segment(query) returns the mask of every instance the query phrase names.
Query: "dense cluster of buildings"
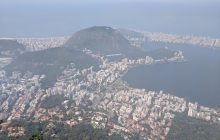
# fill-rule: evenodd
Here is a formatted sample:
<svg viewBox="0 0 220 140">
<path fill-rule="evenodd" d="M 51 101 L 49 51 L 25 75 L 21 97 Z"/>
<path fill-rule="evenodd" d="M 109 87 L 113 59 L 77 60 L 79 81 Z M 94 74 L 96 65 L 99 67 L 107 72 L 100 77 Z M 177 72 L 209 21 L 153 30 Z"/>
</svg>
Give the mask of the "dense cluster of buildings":
<svg viewBox="0 0 220 140">
<path fill-rule="evenodd" d="M 220 45 L 220 39 L 215 39 L 207 37 L 188 36 L 184 36 L 176 35 L 161 33 L 155 33 L 145 32 L 144 35 L 146 37 L 153 41 L 158 41 L 170 43 L 188 44 L 189 44 L 201 46 L 214 47 L 218 47 L 219 49 Z"/>
<path fill-rule="evenodd" d="M 95 128 L 108 129 L 109 135 L 116 133 L 122 135 L 126 140 L 138 133 L 142 139 L 151 140 L 159 139 L 164 140 L 169 132 L 176 112 L 183 113 L 190 117 L 212 122 L 220 121 L 220 111 L 216 109 L 202 106 L 197 103 L 193 103 L 181 98 L 159 91 L 147 91 L 143 89 L 135 89 L 130 87 L 120 79 L 126 73 L 129 68 L 140 65 L 148 65 L 160 63 L 169 63 L 186 61 L 182 51 L 176 51 L 173 57 L 164 59 L 155 60 L 148 56 L 139 59 L 133 60 L 125 58 L 117 62 L 108 60 L 108 57 L 113 57 L 121 54 L 115 54 L 104 56 L 95 54 L 90 50 L 84 48 L 83 52 L 100 61 L 101 64 L 96 72 L 92 66 L 83 70 L 76 69 L 74 63 L 69 64 L 58 78 L 54 86 L 46 89 L 41 89 L 41 82 L 45 77 L 45 75 L 35 75 L 29 72 L 22 74 L 18 72 L 13 72 L 11 76 L 8 76 L 4 70 L 0 71 L 0 118 L 4 122 L 0 124 L 1 132 L 7 132 L 10 137 L 17 137 L 25 135 L 26 130 L 22 127 L 10 126 L 11 121 L 19 119 L 29 119 L 39 121 L 49 121 L 48 129 L 54 127 L 53 122 L 58 121 L 62 122 L 67 125 L 73 126 L 82 122 L 88 122 Z M 133 46 L 140 47 L 145 41 L 149 41 L 198 45 L 212 47 L 220 47 L 220 39 L 214 39 L 190 36 L 181 36 L 159 33 L 140 32 L 144 36 L 140 37 L 127 37 Z M 26 46 L 27 51 L 37 51 L 61 46 L 66 42 L 69 37 L 55 37 L 53 38 L 18 38 L 18 42 Z M 11 58 L 0 58 L 0 68 L 11 62 Z M 49 98 L 58 98 L 57 103 L 49 103 L 43 105 Z"/>
<path fill-rule="evenodd" d="M 155 60 L 148 56 L 144 59 L 130 60 L 126 58 L 116 62 L 111 62 L 102 56 L 94 54 L 89 50 L 84 50 L 85 53 L 93 57 L 98 59 L 102 62 L 98 71 L 94 71 L 92 66 L 86 69 L 79 70 L 75 68 L 73 63 L 69 64 L 57 79 L 57 81 L 53 87 L 46 89 L 41 89 L 41 81 L 46 75 L 34 75 L 29 72 L 23 75 L 15 71 L 10 77 L 6 76 L 5 70 L 0 72 L 0 119 L 6 121 L 1 124 L 1 131 L 8 132 L 9 135 L 15 137 L 25 135 L 25 130 L 21 127 L 9 127 L 10 121 L 18 119 L 27 118 L 39 121 L 47 121 L 51 122 L 47 127 L 49 128 L 53 126 L 53 121 L 60 121 L 67 125 L 72 126 L 82 122 L 88 122 L 95 128 L 104 128 L 109 130 L 109 135 L 117 133 L 128 139 L 135 134 L 139 134 L 142 139 L 154 140 L 155 139 L 165 139 L 171 127 L 173 118 L 175 117 L 175 112 L 185 112 L 188 116 L 214 122 L 219 120 L 220 112 L 214 109 L 200 106 L 196 103 L 189 102 L 182 98 L 176 97 L 170 94 L 166 94 L 162 91 L 146 91 L 143 89 L 135 89 L 128 86 L 121 80 L 121 76 L 130 68 L 142 64 L 152 64 L 164 62 L 168 60 Z M 178 62 L 184 58 L 182 52 L 179 51 L 174 54 L 173 58 L 169 58 L 169 62 Z M 43 106 L 42 104 L 49 101 L 48 99 L 53 97 L 60 98 L 54 106 Z"/>
<path fill-rule="evenodd" d="M 131 43 L 131 45 L 135 46 L 140 47 L 142 46 L 144 42 L 148 41 L 157 42 L 171 43 L 176 44 L 185 44 L 201 46 L 205 47 L 220 48 L 220 39 L 216 39 L 208 37 L 204 37 L 192 36 L 187 35 L 183 36 L 184 35 L 178 35 L 162 33 L 147 32 L 143 31 L 139 31 L 133 30 L 136 32 L 141 34 L 141 36 L 139 36 L 127 35 L 126 37 Z"/>
<path fill-rule="evenodd" d="M 53 48 L 62 46 L 69 38 L 70 37 L 52 37 L 48 38 L 17 38 L 16 40 L 20 43 L 24 45 L 26 47 L 27 51 L 35 51 L 44 50 L 49 48 Z"/>
</svg>

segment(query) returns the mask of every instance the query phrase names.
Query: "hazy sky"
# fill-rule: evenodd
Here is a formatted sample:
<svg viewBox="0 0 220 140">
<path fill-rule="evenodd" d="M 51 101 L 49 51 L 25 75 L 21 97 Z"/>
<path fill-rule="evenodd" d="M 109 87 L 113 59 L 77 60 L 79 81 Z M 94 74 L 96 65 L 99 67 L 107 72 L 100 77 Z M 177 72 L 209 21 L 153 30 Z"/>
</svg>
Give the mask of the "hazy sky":
<svg viewBox="0 0 220 140">
<path fill-rule="evenodd" d="M 53 3 L 53 4 L 57 3 L 61 4 L 68 3 L 68 4 L 73 3 L 126 3 L 130 2 L 134 3 L 141 2 L 147 3 L 148 2 L 152 2 L 169 3 L 198 3 L 196 4 L 203 3 L 219 3 L 219 0 L 1 0 L 1 3 L 8 3 L 12 4 L 23 3 L 42 4 L 49 4 Z"/>
<path fill-rule="evenodd" d="M 192 34 L 206 36 L 211 36 L 220 38 L 220 0 L 0 0 L 0 37 L 32 37 L 53 36 L 70 35 L 79 30 L 90 26 L 99 25 L 103 25 L 115 27 L 133 28 L 143 30 L 157 32 L 162 32 L 180 34 Z"/>
</svg>

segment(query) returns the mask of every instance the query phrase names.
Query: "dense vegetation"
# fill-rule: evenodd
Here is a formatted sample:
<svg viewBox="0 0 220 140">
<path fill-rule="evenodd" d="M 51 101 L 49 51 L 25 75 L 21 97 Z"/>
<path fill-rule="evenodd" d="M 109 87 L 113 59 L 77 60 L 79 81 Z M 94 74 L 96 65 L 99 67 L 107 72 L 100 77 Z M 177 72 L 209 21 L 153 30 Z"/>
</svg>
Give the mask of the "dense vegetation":
<svg viewBox="0 0 220 140">
<path fill-rule="evenodd" d="M 153 50 L 148 52 L 148 56 L 152 57 L 154 59 L 161 59 L 168 58 L 166 59 L 173 57 L 175 52 L 176 51 L 173 51 L 169 49 L 163 48 L 158 48 L 160 49 Z"/>
<path fill-rule="evenodd" d="M 63 95 L 51 95 L 50 97 L 46 97 L 41 103 L 41 107 L 48 109 L 51 108 L 58 106 L 60 106 L 58 107 L 62 106 L 62 103 L 65 99 Z"/>
<path fill-rule="evenodd" d="M 177 114 L 175 118 L 174 119 L 171 129 L 167 137 L 167 140 L 220 140 L 220 124 L 215 124 L 211 123 L 201 120 L 189 117 L 182 114 Z"/>
<path fill-rule="evenodd" d="M 73 49 L 61 48 L 52 48 L 54 49 L 49 49 L 41 51 L 33 52 L 29 52 L 22 55 L 12 62 L 12 63 L 5 67 L 6 71 L 10 73 L 14 71 L 18 71 L 22 73 L 31 72 L 40 75 L 44 74 L 47 76 L 43 79 L 42 84 L 42 88 L 45 88 L 53 86 L 53 85 L 56 81 L 57 77 L 61 74 L 63 70 L 68 64 L 73 63 L 75 64 L 76 69 L 83 69 L 92 66 L 97 69 L 98 67 L 98 61 L 89 56 L 85 54 L 81 51 L 77 51 Z"/>
<path fill-rule="evenodd" d="M 25 51 L 25 47 L 17 42 L 16 40 L 11 40 L 3 39 L 1 40 L 0 38 L 0 56 L 12 56 L 14 57 L 18 55 L 22 52 Z"/>
<path fill-rule="evenodd" d="M 8 133 L 2 132 L 0 132 L 0 139 L 3 140 L 10 140 L 7 134 Z"/>
<path fill-rule="evenodd" d="M 94 129 L 91 125 L 83 123 L 81 124 L 76 125 L 72 127 L 67 126 L 62 123 L 56 122 L 52 123 L 55 125 L 52 128 L 48 129 L 47 126 L 50 122 L 33 122 L 21 121 L 17 121 L 12 123 L 12 126 L 21 126 L 25 128 L 26 132 L 26 136 L 21 137 L 15 139 L 20 140 L 123 140 L 122 136 L 116 135 L 108 136 L 107 131 L 104 129 Z M 4 134 L 0 133 L 0 139 L 3 140 L 8 140 L 11 138 L 9 138 Z"/>
<path fill-rule="evenodd" d="M 43 133 L 38 132 L 33 134 L 32 135 L 29 139 L 30 140 L 43 140 L 44 138 L 43 137 Z"/>
<path fill-rule="evenodd" d="M 33 74 L 42 75 L 44 74 L 46 76 L 41 82 L 41 87 L 45 89 L 54 85 L 58 76 L 59 76 L 67 65 L 71 63 L 75 64 L 76 69 L 83 69 L 92 66 L 96 69 L 98 69 L 99 61 L 82 52 L 83 48 L 87 48 L 95 52 L 103 55 L 112 54 L 122 54 L 119 59 L 126 57 L 133 59 L 142 58 L 148 55 L 154 58 L 163 58 L 164 56 L 168 58 L 174 56 L 172 51 L 160 49 L 152 52 L 147 53 L 139 48 L 132 47 L 129 42 L 120 32 L 109 27 L 91 27 L 78 32 L 73 35 L 67 42 L 64 46 L 65 47 L 55 48 L 34 52 L 28 52 L 21 55 L 10 64 L 4 68 L 9 74 L 14 71 L 18 71 L 23 74 L 29 71 L 33 73 Z M 11 41 L 13 42 L 8 42 L 8 46 L 19 45 L 18 43 Z M 1 50 L 1 43 L 0 48 Z"/>
<path fill-rule="evenodd" d="M 133 47 L 132 47 L 127 39 L 118 31 L 110 27 L 100 26 L 96 26 L 94 27 L 88 28 L 80 31 L 76 33 L 69 39 L 65 45 L 68 48 L 74 48 L 80 50 L 84 49 L 85 48 L 89 49 L 96 53 L 104 55 L 115 54 L 122 54 L 124 57 L 133 58 L 143 57 L 147 54 L 139 48 Z"/>
</svg>

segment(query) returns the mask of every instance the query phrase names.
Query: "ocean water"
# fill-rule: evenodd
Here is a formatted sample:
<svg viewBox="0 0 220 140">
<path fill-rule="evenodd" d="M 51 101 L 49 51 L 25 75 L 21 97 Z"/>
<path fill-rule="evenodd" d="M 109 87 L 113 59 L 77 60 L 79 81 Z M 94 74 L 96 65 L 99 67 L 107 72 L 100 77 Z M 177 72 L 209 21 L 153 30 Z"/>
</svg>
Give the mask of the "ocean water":
<svg viewBox="0 0 220 140">
<path fill-rule="evenodd" d="M 183 63 L 158 64 L 149 66 L 140 66 L 130 69 L 127 73 L 123 78 L 131 87 L 140 88 L 144 88 L 148 90 L 155 90 L 157 91 L 162 90 L 167 93 L 178 96 L 178 97 L 182 97 L 190 101 L 197 102 L 200 104 L 212 107 L 220 107 L 220 50 L 215 50 L 204 48 L 192 46 L 184 46 L 179 47 L 172 47 L 172 49 L 179 49 L 183 51 L 188 61 Z"/>
</svg>

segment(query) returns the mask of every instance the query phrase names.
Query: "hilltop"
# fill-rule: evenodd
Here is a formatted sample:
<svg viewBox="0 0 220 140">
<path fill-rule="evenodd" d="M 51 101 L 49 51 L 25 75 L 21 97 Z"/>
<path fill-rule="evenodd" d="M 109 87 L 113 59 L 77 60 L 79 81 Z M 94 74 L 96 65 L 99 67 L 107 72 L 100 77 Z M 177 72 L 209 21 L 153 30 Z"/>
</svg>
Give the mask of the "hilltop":
<svg viewBox="0 0 220 140">
<path fill-rule="evenodd" d="M 128 40 L 117 30 L 110 27 L 102 26 L 96 26 L 88 28 L 87 28 L 77 32 L 68 40 L 64 46 L 68 48 L 74 48 L 72 49 L 82 50 L 86 48 L 94 52 L 95 53 L 104 55 L 115 54 L 121 54 L 124 56 L 134 58 L 138 56 L 145 56 L 144 52 L 138 48 L 131 46 Z"/>
</svg>

